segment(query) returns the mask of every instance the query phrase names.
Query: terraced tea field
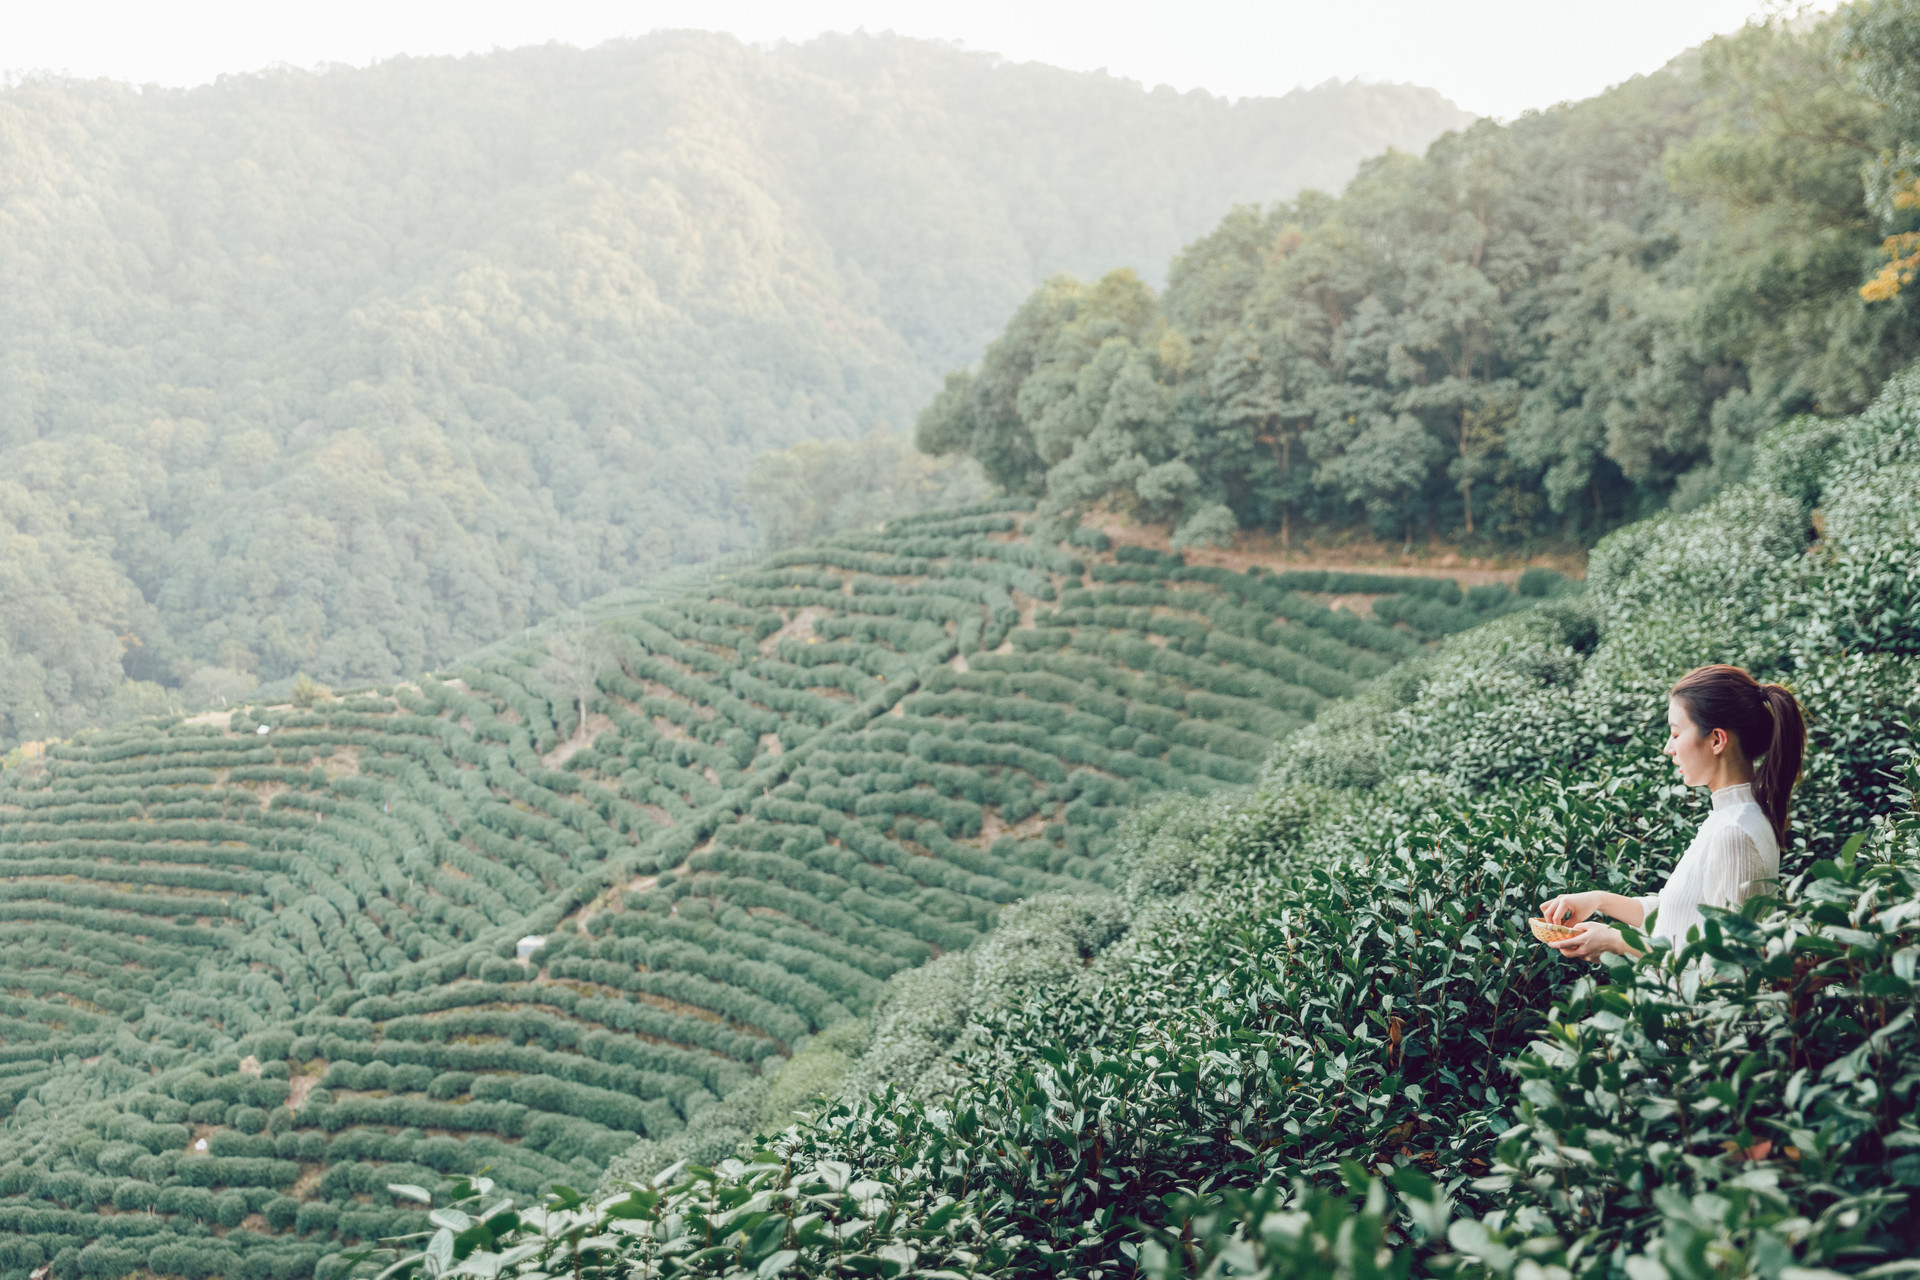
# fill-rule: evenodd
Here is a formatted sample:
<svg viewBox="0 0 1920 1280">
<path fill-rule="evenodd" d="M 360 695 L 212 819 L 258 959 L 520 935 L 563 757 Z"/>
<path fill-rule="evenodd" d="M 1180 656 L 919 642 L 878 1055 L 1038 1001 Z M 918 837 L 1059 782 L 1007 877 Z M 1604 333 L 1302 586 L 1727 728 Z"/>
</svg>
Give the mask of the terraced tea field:
<svg viewBox="0 0 1920 1280">
<path fill-rule="evenodd" d="M 1005 904 L 1040 891 L 1100 887 L 1114 830 L 1129 811 L 1169 791 L 1202 792 L 1251 782 L 1274 741 L 1438 635 L 1526 603 L 1509 589 L 1360 574 L 1238 574 L 1076 533 L 1077 544 L 1028 538 L 1022 510 L 985 508 L 913 519 L 777 556 L 670 601 L 600 609 L 594 638 L 497 645 L 472 664 L 410 684 L 320 702 L 97 734 L 0 777 L 0 1107 L 0 1280 L 155 1273 L 279 1280 L 306 1275 L 343 1244 L 416 1228 L 424 1216 L 386 1189 L 486 1167 L 509 1188 L 588 1184 L 634 1137 L 670 1135 L 718 1097 L 781 1062 L 822 1028 L 869 1009 L 889 975 L 982 936 Z M 1317 602 L 1313 592 L 1373 596 L 1373 620 Z"/>
</svg>

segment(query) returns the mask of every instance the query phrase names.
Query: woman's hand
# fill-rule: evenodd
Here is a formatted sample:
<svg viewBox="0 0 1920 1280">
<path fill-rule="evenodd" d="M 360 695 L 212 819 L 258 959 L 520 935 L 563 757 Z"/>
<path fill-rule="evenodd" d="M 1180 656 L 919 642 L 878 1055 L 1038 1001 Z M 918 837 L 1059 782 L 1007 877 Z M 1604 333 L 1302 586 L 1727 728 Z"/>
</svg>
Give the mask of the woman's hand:
<svg viewBox="0 0 1920 1280">
<path fill-rule="evenodd" d="M 1541 905 L 1541 918 L 1553 924 L 1572 924 L 1589 919 L 1600 907 L 1601 891 L 1588 891 L 1579 893 L 1563 894 Z"/>
<path fill-rule="evenodd" d="M 1628 956 L 1633 955 L 1616 928 L 1588 920 L 1576 926 L 1581 931 L 1570 938 L 1544 944 L 1559 951 L 1568 958 L 1597 961 L 1601 955 L 1612 953 Z"/>
</svg>

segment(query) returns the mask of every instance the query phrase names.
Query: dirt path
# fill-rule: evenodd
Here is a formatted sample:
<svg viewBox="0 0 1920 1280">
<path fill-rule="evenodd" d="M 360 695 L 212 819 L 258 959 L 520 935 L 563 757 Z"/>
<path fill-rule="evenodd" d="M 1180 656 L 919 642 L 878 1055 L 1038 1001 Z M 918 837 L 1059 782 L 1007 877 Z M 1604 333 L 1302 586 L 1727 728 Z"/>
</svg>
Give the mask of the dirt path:
<svg viewBox="0 0 1920 1280">
<path fill-rule="evenodd" d="M 1256 566 L 1270 571 L 1340 569 L 1396 576 L 1451 576 L 1465 588 L 1495 582 L 1514 583 L 1527 567 L 1550 567 L 1577 579 L 1585 574 L 1585 554 L 1538 555 L 1530 558 L 1485 556 L 1465 557 L 1441 543 L 1419 545 L 1411 555 L 1402 553 L 1399 546 L 1359 536 L 1334 543 L 1298 539 L 1290 551 L 1282 551 L 1277 533 L 1258 531 L 1236 534 L 1232 548 L 1189 548 L 1184 553 L 1189 564 L 1217 566 L 1241 572 Z M 1162 526 L 1138 525 L 1112 514 L 1096 513 L 1085 522 L 1105 533 L 1115 545 L 1132 545 L 1160 551 L 1169 551 L 1169 530 Z"/>
<path fill-rule="evenodd" d="M 544 767 L 556 769 L 581 751 L 592 745 L 600 734 L 615 727 L 611 718 L 601 713 L 589 713 L 586 719 L 583 733 L 578 731 L 541 758 Z"/>
<path fill-rule="evenodd" d="M 819 606 L 803 606 L 785 624 L 758 644 L 758 651 L 762 656 L 771 657 L 777 654 L 780 641 L 784 639 L 810 639 L 814 637 L 813 622 L 831 611 Z"/>
</svg>

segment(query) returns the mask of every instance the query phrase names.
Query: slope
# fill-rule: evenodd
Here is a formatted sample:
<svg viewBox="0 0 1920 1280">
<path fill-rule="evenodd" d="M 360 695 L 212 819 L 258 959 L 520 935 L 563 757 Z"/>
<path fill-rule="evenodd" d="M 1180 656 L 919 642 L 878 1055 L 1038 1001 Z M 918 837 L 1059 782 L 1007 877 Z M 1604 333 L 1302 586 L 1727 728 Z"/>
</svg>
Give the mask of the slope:
<svg viewBox="0 0 1920 1280">
<path fill-rule="evenodd" d="M 1236 530 L 1344 529 L 1365 522 L 1376 536 L 1410 543 L 1423 534 L 1480 549 L 1590 544 L 1609 529 L 1669 506 L 1686 510 L 1747 473 L 1758 434 L 1796 413 L 1858 413 L 1892 372 L 1920 355 L 1915 294 L 1867 284 L 1913 231 L 1906 150 L 1920 133 L 1920 101 L 1903 85 L 1914 56 L 1903 35 L 1920 17 L 1910 0 L 1863 0 L 1811 21 L 1759 21 L 1589 99 L 1444 135 L 1423 155 L 1370 158 L 1339 198 L 1318 191 L 1259 210 L 1240 208 L 1180 251 L 1159 294 L 1123 272 L 1094 283 L 1050 279 L 1017 309 L 977 367 L 958 368 L 919 424 L 924 449 L 976 458 L 993 480 L 1066 514 L 1100 503 L 1175 527 L 1176 543 L 1222 542 Z"/>
<path fill-rule="evenodd" d="M 1129 834 L 1109 946 L 975 1008 L 938 1094 L 897 1075 L 715 1169 L 681 1169 L 644 1193 L 615 1195 L 566 1219 L 581 1237 L 616 1215 L 621 1227 L 586 1251 L 591 1265 L 671 1261 L 678 1274 L 972 1272 L 1004 1276 L 1673 1277 L 1912 1274 L 1920 1241 L 1920 806 L 1920 523 L 1909 497 L 1920 483 L 1920 370 L 1910 370 L 1855 419 L 1789 421 L 1763 436 L 1751 477 L 1696 511 L 1638 522 L 1597 545 L 1583 595 L 1461 633 L 1283 742 L 1253 795 L 1161 805 Z M 1672 938 L 1615 923 L 1634 955 L 1573 964 L 1536 943 L 1525 922 L 1560 893 L 1657 891 L 1715 806 L 1666 758 L 1668 689 L 1689 668 L 1720 659 L 1788 684 L 1805 713 L 1808 741 L 1775 881 Z M 572 1259 L 533 1241 L 516 1266 L 525 1275 Z"/>
<path fill-rule="evenodd" d="M 520 1193 L 593 1179 L 639 1135 L 660 1139 L 805 1046 L 813 1034 L 869 1010 L 889 977 L 982 938 L 1008 903 L 1043 892 L 1088 893 L 1111 881 L 1112 832 L 1128 812 L 1167 794 L 1208 794 L 1249 784 L 1273 742 L 1421 648 L 1414 633 L 1327 608 L 1311 594 L 1369 592 L 1442 633 L 1526 603 L 1506 587 L 1463 595 L 1450 579 L 1232 573 L 1042 525 L 1015 507 L 895 521 L 884 533 L 847 535 L 713 578 L 704 588 L 425 679 L 332 700 L 97 733 L 0 777 L 6 972 L 0 1055 L 13 1121 L 0 1137 L 0 1269 L 78 1274 L 306 1274 L 324 1252 L 419 1222 L 386 1188 L 482 1167 Z"/>
</svg>

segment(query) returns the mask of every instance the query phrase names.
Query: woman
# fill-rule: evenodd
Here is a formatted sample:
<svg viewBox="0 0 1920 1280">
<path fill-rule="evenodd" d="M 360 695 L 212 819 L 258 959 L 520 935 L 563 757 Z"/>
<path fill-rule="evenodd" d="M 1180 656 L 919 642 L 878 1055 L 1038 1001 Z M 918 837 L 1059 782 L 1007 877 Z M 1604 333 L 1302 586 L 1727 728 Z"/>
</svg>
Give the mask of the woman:
<svg viewBox="0 0 1920 1280">
<path fill-rule="evenodd" d="M 1711 787 L 1712 810 L 1660 892 L 1638 898 L 1597 890 L 1559 895 L 1541 906 L 1544 920 L 1578 925 L 1580 933 L 1551 945 L 1570 958 L 1593 960 L 1608 952 L 1635 957 L 1617 929 L 1591 918 L 1600 913 L 1639 929 L 1652 917 L 1651 935 L 1682 943 L 1691 927 L 1702 924 L 1702 905 L 1736 909 L 1756 888 L 1777 876 L 1781 848 L 1786 841 L 1791 790 L 1797 781 L 1806 746 L 1802 711 L 1791 693 L 1778 684 L 1761 684 L 1742 668 L 1717 663 L 1690 672 L 1671 689 L 1668 712 L 1670 735 L 1663 752 L 1673 757 L 1686 785 Z"/>
</svg>

